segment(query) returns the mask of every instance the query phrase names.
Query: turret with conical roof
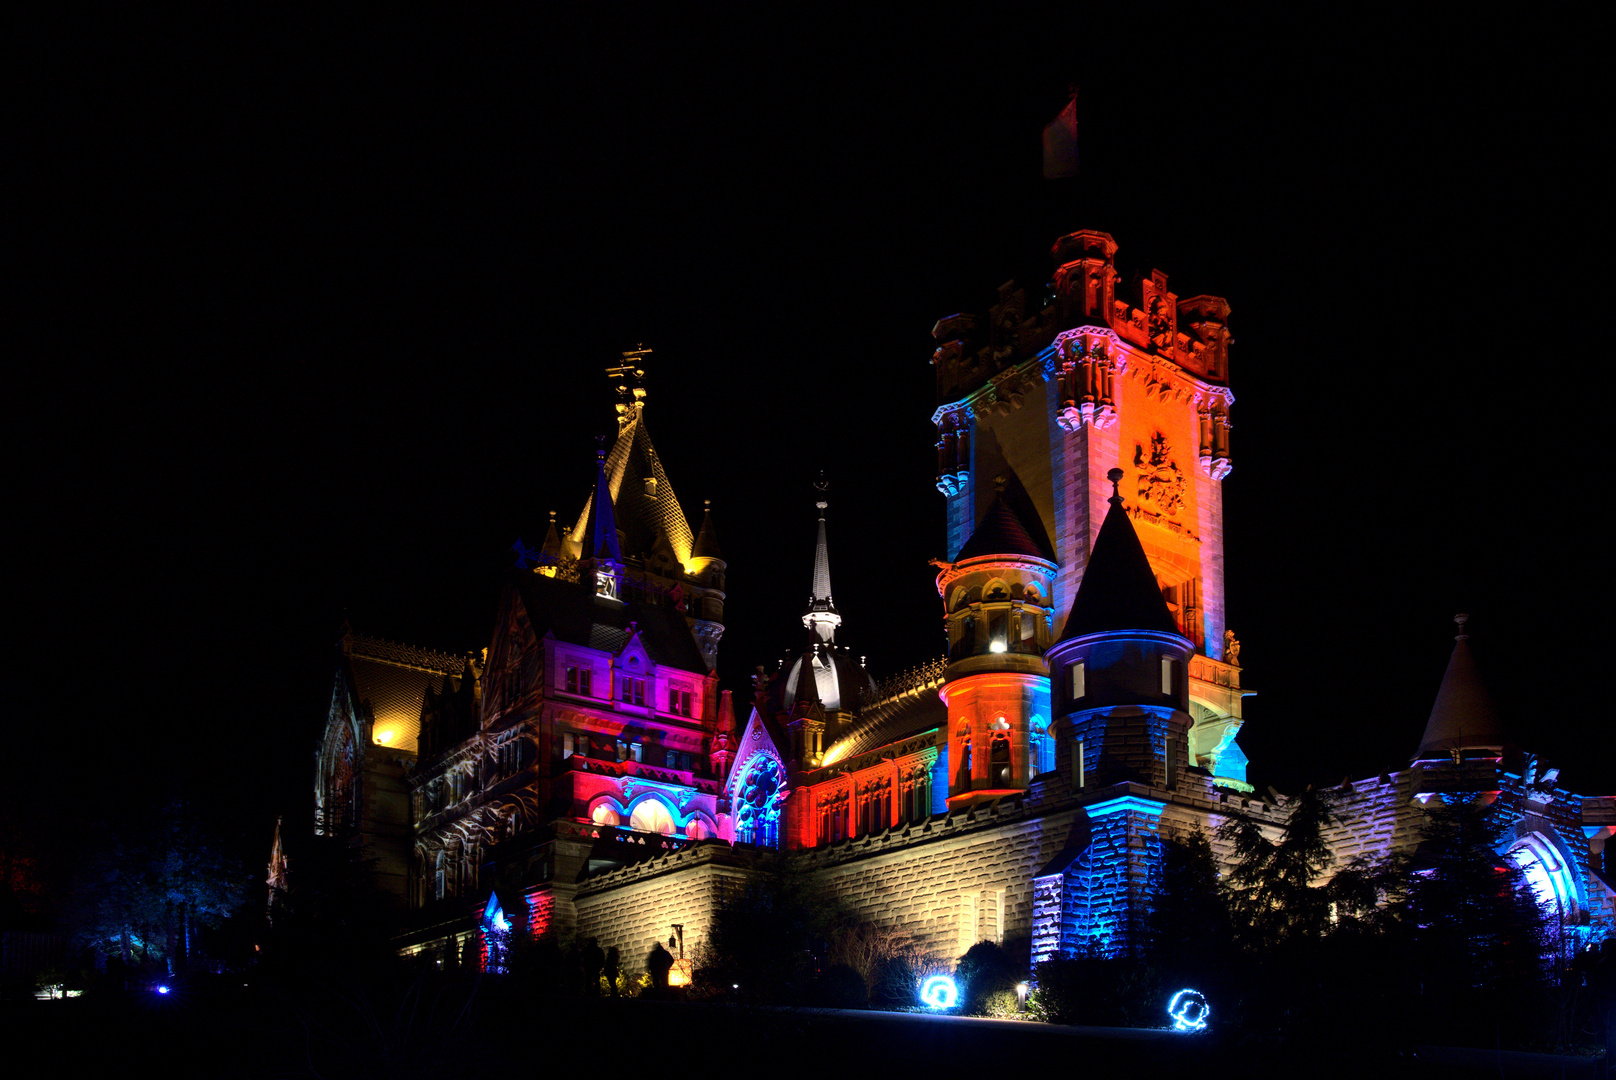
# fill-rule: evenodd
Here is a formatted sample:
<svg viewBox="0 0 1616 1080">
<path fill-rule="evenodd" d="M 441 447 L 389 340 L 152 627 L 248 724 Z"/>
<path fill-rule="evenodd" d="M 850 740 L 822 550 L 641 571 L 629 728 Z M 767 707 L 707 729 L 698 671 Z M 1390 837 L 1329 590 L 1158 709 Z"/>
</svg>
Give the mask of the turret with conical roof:
<svg viewBox="0 0 1616 1080">
<path fill-rule="evenodd" d="M 1414 756 L 1415 761 L 1450 759 L 1456 761 L 1469 756 L 1500 756 L 1507 744 L 1502 722 L 1492 699 L 1481 680 L 1465 629 L 1469 616 L 1461 613 L 1453 618 L 1459 629 L 1453 650 L 1419 747 Z"/>
<path fill-rule="evenodd" d="M 1062 742 L 1061 759 L 1081 747 L 1082 759 L 1069 763 L 1075 781 L 1083 786 L 1128 780 L 1171 788 L 1188 760 L 1188 676 L 1195 644 L 1179 632 L 1117 489 L 1124 474 L 1120 468 L 1109 472 L 1114 491 L 1062 635 L 1048 653 L 1055 713 L 1067 730 Z"/>
<path fill-rule="evenodd" d="M 1025 790 L 1034 776 L 1053 767 L 1047 663 L 1043 657 L 1052 637 L 1052 594 L 1058 565 L 1036 514 L 1017 513 L 1015 496 L 1021 492 L 1011 476 L 1000 477 L 998 495 L 952 562 L 936 561 L 938 594 L 944 601 L 949 650 L 941 696 L 948 709 L 950 807 Z"/>
</svg>

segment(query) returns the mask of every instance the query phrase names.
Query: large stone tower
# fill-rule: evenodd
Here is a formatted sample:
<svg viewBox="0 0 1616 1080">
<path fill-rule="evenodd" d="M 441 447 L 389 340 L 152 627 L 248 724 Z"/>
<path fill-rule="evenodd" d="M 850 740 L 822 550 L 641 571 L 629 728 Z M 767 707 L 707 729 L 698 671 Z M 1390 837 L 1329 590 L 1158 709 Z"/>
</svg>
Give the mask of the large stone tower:
<svg viewBox="0 0 1616 1080">
<path fill-rule="evenodd" d="M 939 488 L 947 499 L 947 550 L 954 561 L 994 501 L 994 481 L 1006 476 L 1024 489 L 1045 536 L 1053 538 L 1055 635 L 1059 636 L 1086 570 L 1114 487 L 1105 477 L 1112 467 L 1125 470 L 1120 493 L 1176 632 L 1194 645 L 1187 672 L 1192 762 L 1237 785 L 1244 780 L 1244 758 L 1233 742 L 1241 723 L 1238 655 L 1225 639 L 1222 483 L 1230 465 L 1227 302 L 1207 295 L 1181 301 L 1158 270 L 1141 279 L 1135 299 L 1117 296 L 1116 243 L 1105 232 L 1079 231 L 1061 238 L 1052 248 L 1054 296 L 1046 306 L 1030 309 L 1025 291 L 1007 283 L 985 320 L 958 313 L 935 325 Z"/>
</svg>

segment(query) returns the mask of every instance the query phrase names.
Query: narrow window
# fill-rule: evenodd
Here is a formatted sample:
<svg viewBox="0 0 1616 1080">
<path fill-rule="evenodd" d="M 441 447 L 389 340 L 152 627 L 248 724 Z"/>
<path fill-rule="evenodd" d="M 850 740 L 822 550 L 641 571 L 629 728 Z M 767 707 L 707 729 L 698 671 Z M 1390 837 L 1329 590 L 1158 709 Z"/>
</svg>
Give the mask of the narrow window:
<svg viewBox="0 0 1616 1080">
<path fill-rule="evenodd" d="M 1161 657 L 1161 694 L 1170 696 L 1173 692 L 1173 660 L 1168 657 Z"/>
<path fill-rule="evenodd" d="M 580 693 L 580 677 L 579 669 L 575 666 L 567 666 L 565 676 L 565 682 L 566 690 L 570 693 Z"/>
<path fill-rule="evenodd" d="M 579 670 L 579 688 L 578 693 L 585 696 L 591 695 L 591 670 L 588 668 L 583 668 Z"/>
<path fill-rule="evenodd" d="M 570 733 L 563 733 L 563 759 L 572 757 L 576 752 L 576 742 L 574 734 Z"/>
<path fill-rule="evenodd" d="M 1080 659 L 1073 663 L 1069 669 L 1070 689 L 1070 696 L 1073 701 L 1079 700 L 1085 696 L 1085 662 Z"/>
<path fill-rule="evenodd" d="M 680 691 L 680 714 L 687 717 L 693 717 L 692 700 L 690 692 L 686 691 Z"/>
</svg>

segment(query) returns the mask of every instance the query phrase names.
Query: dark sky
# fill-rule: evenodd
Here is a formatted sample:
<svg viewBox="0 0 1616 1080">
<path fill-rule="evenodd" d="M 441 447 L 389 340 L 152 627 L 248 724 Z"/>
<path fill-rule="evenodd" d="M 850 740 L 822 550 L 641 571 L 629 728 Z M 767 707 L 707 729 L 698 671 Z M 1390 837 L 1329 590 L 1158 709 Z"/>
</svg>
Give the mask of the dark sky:
<svg viewBox="0 0 1616 1080">
<path fill-rule="evenodd" d="M 1616 790 L 1603 633 L 1606 472 L 1608 198 L 1591 159 L 1607 88 L 1559 32 L 1511 23 L 1376 21 L 1352 8 L 1287 16 L 1041 15 L 986 6 L 881 23 L 864 16 L 764 26 L 763 13 L 544 9 L 506 20 L 431 22 L 397 13 L 123 13 L 121 23 L 57 27 L 29 42 L 19 84 L 24 139 L 8 166 L 28 195 L 11 206 L 19 319 L 7 420 L 14 501 L 14 753 L 29 765 L 5 798 L 24 817 L 72 785 L 71 819 L 125 812 L 178 780 L 256 846 L 280 810 L 303 809 L 343 611 L 364 631 L 448 650 L 483 646 L 512 540 L 538 541 L 549 509 L 574 518 L 592 481 L 593 438 L 614 428 L 606 364 L 639 341 L 651 346 L 648 423 L 676 491 L 693 517 L 710 497 L 731 572 L 724 684 L 799 643 L 812 548 L 811 478 L 830 474 L 832 570 L 847 643 L 882 677 L 939 654 L 942 622 L 927 559 L 943 554 L 942 500 L 934 488 L 930 326 L 947 312 L 985 309 L 1002 281 L 1043 284 L 1054 237 L 1082 226 L 1113 232 L 1125 281 L 1160 266 L 1180 296 L 1214 292 L 1232 304 L 1235 471 L 1225 483 L 1230 621 L 1243 640 L 1252 779 L 1284 788 L 1399 767 L 1417 744 L 1462 611 L 1517 737 L 1559 761 L 1577 791 Z M 1038 138 L 1075 79 L 1082 85 L 1079 181 L 1042 181 Z"/>
</svg>

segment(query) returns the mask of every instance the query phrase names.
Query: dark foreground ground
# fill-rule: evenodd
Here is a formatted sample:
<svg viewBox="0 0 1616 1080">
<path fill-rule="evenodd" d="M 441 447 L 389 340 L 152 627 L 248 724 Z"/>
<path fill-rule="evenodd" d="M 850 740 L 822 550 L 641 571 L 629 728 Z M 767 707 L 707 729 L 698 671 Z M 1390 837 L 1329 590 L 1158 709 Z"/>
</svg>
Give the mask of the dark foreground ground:
<svg viewBox="0 0 1616 1080">
<path fill-rule="evenodd" d="M 77 1076 L 136 1069 L 167 1077 L 279 1078 L 388 1078 L 394 1080 L 555 1076 L 562 1070 L 656 1070 L 659 1074 L 781 1072 L 899 1069 L 902 1077 L 985 1075 L 1032 1066 L 1130 1070 L 1132 1076 L 1254 1077 L 1298 1070 L 1311 1077 L 1435 1078 L 1448 1077 L 1609 1079 L 1603 1060 L 1376 1046 L 1372 1032 L 1347 1033 L 1335 1046 L 1283 1047 L 1211 1033 L 1193 1036 L 1134 1029 L 1056 1027 L 1024 1022 L 841 1010 L 780 1010 L 641 1000 L 544 1003 L 509 986 L 488 982 L 417 987 L 384 1000 L 337 985 L 302 988 L 296 995 L 222 985 L 157 998 L 154 994 L 5 1006 L 0 1021 L 14 1061 L 33 1061 L 50 1075 Z"/>
</svg>

